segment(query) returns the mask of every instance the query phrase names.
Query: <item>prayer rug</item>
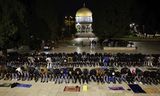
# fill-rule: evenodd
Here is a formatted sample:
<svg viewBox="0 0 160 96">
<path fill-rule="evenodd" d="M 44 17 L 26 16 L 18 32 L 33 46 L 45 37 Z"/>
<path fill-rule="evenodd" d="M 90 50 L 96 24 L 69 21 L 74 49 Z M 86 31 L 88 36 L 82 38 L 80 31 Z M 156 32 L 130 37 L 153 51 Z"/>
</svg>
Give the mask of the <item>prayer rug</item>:
<svg viewBox="0 0 160 96">
<path fill-rule="evenodd" d="M 0 87 L 10 87 L 11 85 L 11 83 L 2 83 L 1 85 L 0 83 Z"/>
<path fill-rule="evenodd" d="M 87 92 L 88 90 L 88 86 L 87 85 L 83 85 L 83 91 Z"/>
<path fill-rule="evenodd" d="M 111 90 L 125 90 L 123 87 L 119 86 L 115 86 L 111 87 L 107 87 Z"/>
<path fill-rule="evenodd" d="M 78 86 L 65 86 L 64 91 L 65 92 L 80 92 L 80 87 Z"/>
<path fill-rule="evenodd" d="M 11 84 L 11 88 L 13 88 L 17 86 L 19 84 L 21 84 L 16 82 Z"/>
<path fill-rule="evenodd" d="M 29 88 L 33 85 L 29 84 L 18 84 L 14 87 L 20 87 Z"/>
<path fill-rule="evenodd" d="M 134 93 L 147 93 L 137 84 L 128 84 L 128 85 L 132 90 Z"/>
</svg>

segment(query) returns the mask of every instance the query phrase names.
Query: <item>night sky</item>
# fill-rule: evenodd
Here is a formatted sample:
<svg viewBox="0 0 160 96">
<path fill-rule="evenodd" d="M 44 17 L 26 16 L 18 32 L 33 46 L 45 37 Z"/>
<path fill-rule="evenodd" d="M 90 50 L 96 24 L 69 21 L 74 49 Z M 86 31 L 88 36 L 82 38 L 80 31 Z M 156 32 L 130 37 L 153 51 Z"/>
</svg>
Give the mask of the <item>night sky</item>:
<svg viewBox="0 0 160 96">
<path fill-rule="evenodd" d="M 153 27 L 150 29 L 160 30 L 159 26 L 160 26 L 159 22 L 160 20 L 160 11 L 158 5 L 159 4 L 158 1 L 148 0 L 120 0 L 122 1 L 116 0 L 23 0 L 25 1 L 24 3 L 27 7 L 28 5 L 28 9 L 30 12 L 31 17 L 42 18 L 46 20 L 44 21 L 52 21 L 52 16 L 53 18 L 56 16 L 59 18 L 57 19 L 61 24 L 61 26 L 64 21 L 64 17 L 67 16 L 72 16 L 74 17 L 78 9 L 82 8 L 84 3 L 85 3 L 86 7 L 90 9 L 92 11 L 93 15 L 93 19 L 97 19 L 96 23 L 100 22 L 100 23 L 104 21 L 104 20 L 108 18 L 114 22 L 115 24 L 114 18 L 112 15 L 112 14 L 116 14 L 113 16 L 123 16 L 121 15 L 132 16 L 127 19 L 130 19 L 131 17 L 130 23 L 132 22 L 136 22 L 141 25 L 145 25 L 145 23 L 147 27 L 145 28 Z M 116 11 L 121 13 L 113 13 L 116 12 Z M 124 17 L 120 17 L 119 19 L 123 18 Z M 122 13 L 124 9 L 124 11 L 126 12 Z M 131 6 L 133 7 L 128 7 Z M 131 9 L 126 9 L 129 8 Z M 110 21 L 105 21 L 108 22 Z"/>
<path fill-rule="evenodd" d="M 64 15 L 70 15 L 74 16 L 76 12 L 79 8 L 82 8 L 84 3 L 85 3 L 86 7 L 90 9 L 91 10 L 93 10 L 94 5 L 92 1 L 93 0 L 37 0 L 37 4 L 38 3 L 42 2 L 40 3 L 44 5 L 41 7 L 48 7 L 48 5 L 54 7 L 55 5 L 56 9 L 56 10 L 60 11 L 57 13 Z"/>
<path fill-rule="evenodd" d="M 98 14 L 98 11 L 101 11 L 106 7 L 112 3 L 113 2 L 111 1 L 116 2 L 116 0 L 99 0 L 101 1 L 95 0 L 26 0 L 26 2 L 28 2 L 29 7 L 30 5 L 29 9 L 33 11 L 34 10 L 38 11 L 40 12 L 44 10 L 49 12 L 52 12 L 44 9 L 47 9 L 48 8 L 54 12 L 55 9 L 57 14 L 58 13 L 61 16 L 70 15 L 74 16 L 77 10 L 82 7 L 85 2 L 86 7 L 87 7 L 94 13 L 92 14 Z M 135 1 L 136 1 L 135 8 L 137 7 L 136 11 L 139 12 L 137 11 L 143 10 L 145 14 L 144 15 L 149 15 L 147 14 L 154 15 L 155 15 L 156 19 L 159 18 L 159 11 L 160 13 L 158 6 L 159 3 L 154 0 L 155 1 L 151 0 L 133 0 Z M 122 3 L 125 3 L 126 0 L 121 0 Z M 99 10 L 95 13 L 95 11 L 96 9 Z M 147 16 L 143 16 L 145 17 L 142 19 L 147 18 Z M 128 0 L 131 1 L 132 1 L 132 0 Z M 99 9 L 97 9 L 98 7 Z"/>
<path fill-rule="evenodd" d="M 54 6 L 56 6 L 56 9 L 60 9 L 58 10 L 62 12 L 59 13 L 68 14 L 74 15 L 77 10 L 82 7 L 85 2 L 86 6 L 87 7 L 92 10 L 94 11 L 94 8 L 102 6 L 100 7 L 106 7 L 106 6 L 111 4 L 106 2 L 107 0 L 100 0 L 101 1 L 95 0 L 36 0 L 36 3 L 40 3 L 43 4 L 43 7 Z M 136 6 L 140 6 L 145 9 L 147 10 L 145 11 L 151 12 L 151 10 L 153 14 L 158 12 L 159 10 L 158 6 L 158 2 L 151 0 L 134 0 L 138 3 L 135 4 L 135 8 Z M 121 0 L 122 4 L 124 2 L 125 4 L 125 0 Z M 113 1 L 112 0 L 108 0 L 109 1 Z M 114 1 L 115 1 L 117 0 L 113 0 Z"/>
</svg>

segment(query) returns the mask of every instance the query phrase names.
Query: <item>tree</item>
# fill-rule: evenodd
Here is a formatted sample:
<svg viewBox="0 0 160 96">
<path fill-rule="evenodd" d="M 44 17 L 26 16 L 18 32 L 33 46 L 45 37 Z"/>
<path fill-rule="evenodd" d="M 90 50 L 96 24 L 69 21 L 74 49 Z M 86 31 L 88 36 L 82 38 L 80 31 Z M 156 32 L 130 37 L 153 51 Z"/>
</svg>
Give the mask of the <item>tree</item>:
<svg viewBox="0 0 160 96">
<path fill-rule="evenodd" d="M 135 6 L 134 6 L 132 14 L 133 18 L 133 22 L 139 25 L 140 28 L 141 26 L 141 30 L 144 30 L 140 32 L 143 33 L 150 34 L 154 34 L 159 31 L 160 31 L 159 28 L 158 30 L 160 24 L 159 23 L 159 16 L 160 16 L 159 14 L 158 1 L 154 1 L 148 0 L 147 1 L 141 0 L 135 0 Z"/>
<path fill-rule="evenodd" d="M 56 2 L 54 2 L 51 0 L 36 0 L 35 10 L 36 16 L 36 17 L 41 19 L 38 19 L 43 21 L 43 22 L 46 26 L 46 31 L 48 32 L 42 32 L 47 35 L 45 36 L 48 36 L 48 39 L 54 40 L 60 38 L 60 33 L 62 32 L 58 32 L 62 29 L 59 28 L 58 16 L 59 16 L 58 12 L 58 8 L 56 8 L 57 4 L 56 6 Z M 39 38 L 42 39 L 44 38 Z"/>
<path fill-rule="evenodd" d="M 7 53 L 7 48 L 12 47 L 14 47 L 15 46 L 13 41 L 16 39 L 17 35 L 16 35 L 19 30 L 19 23 L 24 24 L 22 25 L 27 26 L 25 21 L 25 17 L 24 15 L 25 11 L 25 7 L 23 6 L 22 2 L 21 2 L 17 0 L 0 0 L 0 15 L 1 13 L 0 18 L 0 46 L 1 46 L 3 50 L 2 50 L 4 55 L 8 54 Z"/>
<path fill-rule="evenodd" d="M 129 24 L 131 23 L 132 19 L 132 11 L 134 4 L 134 0 L 123 0 L 123 2 L 119 0 L 108 0 L 104 3 L 94 1 L 95 6 L 97 6 L 95 9 L 92 10 L 94 10 L 93 14 L 94 18 L 93 27 L 94 25 L 94 31 L 96 35 L 100 38 L 107 38 L 120 37 L 125 35 L 129 33 Z M 100 6 L 97 5 L 102 5 Z M 94 14 L 95 13 L 97 14 Z"/>
</svg>

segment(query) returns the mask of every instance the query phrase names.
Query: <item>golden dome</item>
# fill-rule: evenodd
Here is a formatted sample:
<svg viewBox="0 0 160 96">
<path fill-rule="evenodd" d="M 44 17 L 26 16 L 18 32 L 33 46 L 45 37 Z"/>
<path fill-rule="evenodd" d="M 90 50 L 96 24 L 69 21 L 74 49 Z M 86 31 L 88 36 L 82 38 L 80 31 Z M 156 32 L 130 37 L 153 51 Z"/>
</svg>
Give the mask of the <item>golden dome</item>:
<svg viewBox="0 0 160 96">
<path fill-rule="evenodd" d="M 92 16 L 92 13 L 88 8 L 84 7 L 80 9 L 76 12 L 76 17 L 87 17 Z"/>
</svg>

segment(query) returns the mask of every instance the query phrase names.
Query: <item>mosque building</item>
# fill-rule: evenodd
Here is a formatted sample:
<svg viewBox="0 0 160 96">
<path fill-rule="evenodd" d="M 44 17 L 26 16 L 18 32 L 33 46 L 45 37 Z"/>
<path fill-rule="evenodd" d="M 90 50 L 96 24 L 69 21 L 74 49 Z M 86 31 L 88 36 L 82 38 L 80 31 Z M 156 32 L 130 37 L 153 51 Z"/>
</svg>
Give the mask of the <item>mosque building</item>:
<svg viewBox="0 0 160 96">
<path fill-rule="evenodd" d="M 75 40 L 74 41 L 78 43 L 82 43 L 82 45 L 91 45 L 91 42 L 94 41 L 92 40 L 97 41 L 98 38 L 97 38 L 93 32 L 92 26 L 93 20 L 92 13 L 90 9 L 85 6 L 85 3 L 82 8 L 78 9 L 75 15 L 75 23 L 76 31 L 77 31 L 75 35 L 77 37 L 73 39 Z"/>
<path fill-rule="evenodd" d="M 77 34 L 75 35 L 81 36 L 88 37 L 92 37 L 96 36 L 92 33 L 93 31 L 92 27 L 93 19 L 91 10 L 86 7 L 85 4 L 84 4 L 82 8 L 79 9 L 76 13 L 76 18 L 75 16 L 76 21 L 75 28 L 76 26 Z"/>
</svg>

